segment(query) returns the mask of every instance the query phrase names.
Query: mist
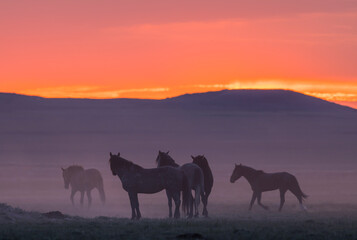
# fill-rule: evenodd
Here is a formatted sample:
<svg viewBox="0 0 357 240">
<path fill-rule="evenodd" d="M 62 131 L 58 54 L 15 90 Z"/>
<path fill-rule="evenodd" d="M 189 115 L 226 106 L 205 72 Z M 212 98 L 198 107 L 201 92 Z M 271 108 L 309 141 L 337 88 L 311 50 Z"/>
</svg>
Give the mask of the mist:
<svg viewBox="0 0 357 240">
<path fill-rule="evenodd" d="M 303 191 L 309 196 L 305 204 L 311 212 L 355 209 L 357 200 L 355 185 L 357 181 L 356 161 L 357 151 L 357 115 L 356 111 L 335 105 L 328 108 L 319 108 L 316 104 L 321 101 L 309 97 L 307 101 L 296 110 L 296 95 L 282 96 L 292 103 L 288 106 L 280 104 L 280 108 L 273 109 L 261 104 L 259 108 L 243 109 L 232 108 L 224 94 L 219 96 L 221 101 L 219 107 L 188 97 L 181 99 L 170 99 L 163 102 L 152 100 L 99 100 L 47 99 L 19 96 L 2 95 L 2 100 L 8 100 L 7 104 L 0 104 L 0 202 L 31 211 L 45 212 L 58 210 L 66 214 L 88 217 L 103 216 L 126 218 L 131 214 L 129 198 L 118 177 L 112 175 L 109 166 L 109 152 L 120 152 L 123 157 L 146 168 L 156 168 L 155 160 L 159 150 L 168 151 L 179 165 L 192 161 L 190 155 L 204 154 L 209 162 L 214 176 L 214 184 L 208 205 L 208 210 L 211 217 L 247 217 L 247 211 L 252 192 L 247 181 L 243 177 L 233 184 L 229 182 L 235 163 L 241 163 L 266 172 L 277 172 L 286 171 L 296 176 Z M 72 206 L 69 198 L 70 190 L 65 190 L 61 167 L 67 167 L 74 164 L 81 165 L 86 169 L 95 168 L 99 170 L 103 177 L 107 202 L 102 205 L 96 188 L 92 192 L 93 201 L 91 209 L 87 209 L 87 197 L 84 198 L 84 208 L 79 205 L 79 192 L 75 197 L 76 206 Z M 139 194 L 140 209 L 144 218 L 166 218 L 168 214 L 166 193 L 163 191 L 156 194 Z M 257 205 L 253 206 L 253 213 L 260 213 L 255 217 L 268 216 L 278 211 L 279 201 L 279 191 L 263 192 L 262 202 L 270 207 L 270 211 L 266 212 Z M 283 212 L 296 214 L 301 211 L 295 196 L 288 192 Z M 247 106 L 258 106 L 259 100 Z M 275 96 L 281 96 L 280 92 L 274 92 Z"/>
</svg>

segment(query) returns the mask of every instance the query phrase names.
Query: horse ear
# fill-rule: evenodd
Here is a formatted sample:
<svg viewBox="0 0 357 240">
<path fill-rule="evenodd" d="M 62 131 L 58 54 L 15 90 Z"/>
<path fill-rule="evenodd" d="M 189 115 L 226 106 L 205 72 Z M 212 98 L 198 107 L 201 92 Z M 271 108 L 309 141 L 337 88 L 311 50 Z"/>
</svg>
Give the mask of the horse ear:
<svg viewBox="0 0 357 240">
<path fill-rule="evenodd" d="M 161 154 L 162 153 L 159 149 L 159 154 Z"/>
<path fill-rule="evenodd" d="M 118 156 L 120 156 L 120 152 L 118 152 Z"/>
<path fill-rule="evenodd" d="M 62 167 L 61 166 L 62 171 L 64 171 L 66 170 Z"/>
<path fill-rule="evenodd" d="M 191 158 L 194 160 L 195 159 L 194 156 L 191 155 Z"/>
<path fill-rule="evenodd" d="M 112 157 L 113 156 L 111 152 L 110 153 L 110 157 Z"/>
<path fill-rule="evenodd" d="M 169 154 L 170 151 L 167 151 L 166 154 Z"/>
</svg>

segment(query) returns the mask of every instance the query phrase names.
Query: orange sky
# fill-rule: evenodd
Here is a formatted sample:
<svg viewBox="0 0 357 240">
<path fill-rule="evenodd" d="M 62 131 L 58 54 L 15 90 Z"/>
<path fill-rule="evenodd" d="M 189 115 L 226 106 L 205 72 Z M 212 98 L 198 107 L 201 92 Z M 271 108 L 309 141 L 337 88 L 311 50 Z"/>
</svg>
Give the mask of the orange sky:
<svg viewBox="0 0 357 240">
<path fill-rule="evenodd" d="M 141 98 L 164 98 L 186 93 L 209 91 L 224 89 L 257 88 L 275 88 L 289 89 L 357 107 L 357 1 L 349 0 L 253 0 L 249 1 L 229 0 L 214 1 L 158 0 L 151 1 L 123 0 L 78 0 L 74 1 L 66 0 L 0 1 L 0 92 L 12 92 L 49 97 L 77 97 L 100 98 L 130 97 Z"/>
</svg>

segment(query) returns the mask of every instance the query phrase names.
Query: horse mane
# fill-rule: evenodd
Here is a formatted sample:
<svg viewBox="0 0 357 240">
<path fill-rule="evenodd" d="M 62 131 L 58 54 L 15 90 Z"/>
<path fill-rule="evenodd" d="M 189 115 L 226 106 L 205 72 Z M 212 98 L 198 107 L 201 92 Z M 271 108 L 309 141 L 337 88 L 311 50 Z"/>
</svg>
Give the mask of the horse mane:
<svg viewBox="0 0 357 240">
<path fill-rule="evenodd" d="M 266 173 L 262 170 L 257 170 L 251 167 L 250 167 L 243 165 L 241 166 L 252 171 L 257 175 L 260 175 Z"/>
<path fill-rule="evenodd" d="M 112 165 L 112 163 L 117 166 L 123 166 L 127 168 L 133 167 L 138 169 L 142 169 L 144 168 L 134 163 L 133 162 L 116 155 L 112 157 L 111 157 L 109 161 Z"/>
<path fill-rule="evenodd" d="M 159 152 L 160 158 L 161 156 L 161 161 L 162 165 L 177 166 L 179 166 L 169 154 L 164 152 Z M 156 160 L 157 164 L 158 162 L 158 157 Z"/>
<path fill-rule="evenodd" d="M 84 171 L 84 168 L 82 166 L 78 165 L 72 165 L 70 166 L 66 169 L 70 172 Z"/>
<path fill-rule="evenodd" d="M 210 169 L 207 159 L 202 155 L 198 155 L 200 156 L 196 156 L 198 157 L 194 159 L 198 162 L 198 164 L 199 166 L 204 169 Z"/>
</svg>

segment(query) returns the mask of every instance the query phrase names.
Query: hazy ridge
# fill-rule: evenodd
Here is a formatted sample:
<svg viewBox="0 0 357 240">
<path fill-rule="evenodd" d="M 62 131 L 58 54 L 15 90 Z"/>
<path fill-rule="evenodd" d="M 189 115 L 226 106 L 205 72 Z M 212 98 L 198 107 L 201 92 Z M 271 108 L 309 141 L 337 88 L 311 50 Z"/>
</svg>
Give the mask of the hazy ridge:
<svg viewBox="0 0 357 240">
<path fill-rule="evenodd" d="M 81 99 L 59 98 L 45 98 L 6 93 L 0 93 L 0 110 L 29 109 L 37 109 L 49 107 L 58 108 L 65 108 L 69 109 L 78 107 L 87 108 L 93 107 L 114 108 L 133 108 L 137 109 L 144 108 L 158 108 L 160 109 L 178 107 L 186 109 L 204 110 L 227 111 L 225 110 L 236 111 L 261 111 L 270 112 L 283 111 L 292 112 L 296 111 L 305 112 L 357 112 L 355 109 L 337 104 L 289 90 L 221 90 L 223 91 L 187 94 L 176 97 L 159 100 L 118 98 L 116 99 Z"/>
<path fill-rule="evenodd" d="M 69 191 L 64 189 L 61 168 L 73 164 L 79 164 L 87 168 L 98 168 L 103 175 L 108 202 L 105 207 L 99 206 L 97 193 L 93 193 L 93 210 L 88 214 L 93 217 L 98 215 L 128 217 L 130 213 L 128 197 L 117 177 L 113 177 L 108 166 L 109 152 L 121 152 L 122 156 L 147 168 L 156 167 L 155 160 L 159 150 L 170 151 L 171 156 L 180 164 L 191 162 L 190 155 L 205 154 L 210 163 L 215 179 L 215 183 L 210 202 L 212 216 L 229 213 L 238 203 L 244 212 L 251 196 L 251 189 L 244 179 L 235 184 L 229 183 L 229 178 L 235 163 L 242 163 L 268 172 L 289 171 L 298 178 L 304 192 L 311 196 L 306 205 L 326 203 L 341 204 L 356 202 L 357 193 L 352 190 L 357 179 L 356 168 L 357 117 L 356 110 L 290 91 L 251 91 L 224 91 L 180 96 L 164 100 L 117 99 L 102 100 L 84 99 L 50 99 L 0 93 L 0 201 L 29 210 L 44 211 L 59 210 L 67 214 L 83 215 L 87 212 L 72 208 L 69 201 Z M 165 192 L 152 195 L 140 195 L 142 212 L 147 217 L 165 217 L 167 213 Z M 264 201 L 274 209 L 278 202 L 277 192 L 264 194 Z M 287 210 L 297 202 L 292 195 L 287 194 Z"/>
<path fill-rule="evenodd" d="M 109 151 L 120 151 L 140 160 L 153 155 L 159 150 L 171 150 L 179 159 L 187 159 L 189 155 L 205 153 L 224 162 L 232 162 L 232 157 L 250 162 L 309 162 L 314 161 L 354 163 L 354 159 L 357 154 L 357 149 L 353 146 L 357 139 L 357 110 L 291 91 L 277 90 L 225 90 L 223 91 L 184 95 L 163 100 L 117 99 L 100 100 L 86 99 L 50 99 L 10 94 L 0 94 L 0 161 L 27 156 L 29 162 L 33 158 L 40 160 L 51 154 L 73 158 L 86 156 L 87 159 L 98 159 L 107 155 Z"/>
</svg>

